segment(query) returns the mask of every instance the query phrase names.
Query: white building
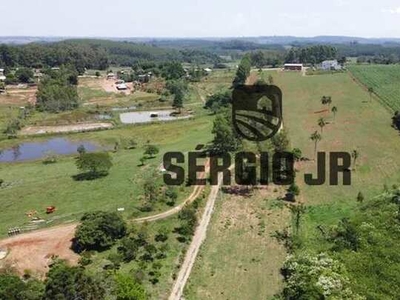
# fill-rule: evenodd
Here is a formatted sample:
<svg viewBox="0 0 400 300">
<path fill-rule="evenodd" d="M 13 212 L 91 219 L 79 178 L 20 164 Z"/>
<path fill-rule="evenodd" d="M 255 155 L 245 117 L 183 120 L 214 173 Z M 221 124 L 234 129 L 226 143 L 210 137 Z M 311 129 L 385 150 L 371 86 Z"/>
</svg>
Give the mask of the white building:
<svg viewBox="0 0 400 300">
<path fill-rule="evenodd" d="M 321 69 L 324 70 L 340 70 L 341 68 L 341 67 L 337 60 L 326 60 L 321 63 Z"/>
<path fill-rule="evenodd" d="M 4 69 L 0 69 L 0 81 L 5 81 L 6 80 L 6 76 L 4 76 Z"/>
</svg>

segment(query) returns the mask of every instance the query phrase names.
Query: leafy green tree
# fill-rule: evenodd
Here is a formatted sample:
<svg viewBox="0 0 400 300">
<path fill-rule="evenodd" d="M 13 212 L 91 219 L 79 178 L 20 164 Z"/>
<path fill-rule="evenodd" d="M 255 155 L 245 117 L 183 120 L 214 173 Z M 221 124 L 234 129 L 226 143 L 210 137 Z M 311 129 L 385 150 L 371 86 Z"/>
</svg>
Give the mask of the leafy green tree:
<svg viewBox="0 0 400 300">
<path fill-rule="evenodd" d="M 105 291 L 101 283 L 85 273 L 83 268 L 79 267 L 69 267 L 64 261 L 58 261 L 52 265 L 47 275 L 47 278 L 45 282 L 45 292 L 43 300 L 52 300 L 57 299 L 64 300 L 77 299 L 98 300 L 105 299 Z"/>
<path fill-rule="evenodd" d="M 292 151 L 293 155 L 295 160 L 298 161 L 302 158 L 302 151 L 298 148 L 294 148 Z"/>
<path fill-rule="evenodd" d="M 82 155 L 86 153 L 87 152 L 85 146 L 81 144 L 81 145 L 78 146 L 77 151 L 79 154 L 80 155 Z"/>
<path fill-rule="evenodd" d="M 112 213 L 108 212 L 97 211 L 84 214 L 81 220 L 81 224 L 77 228 L 75 235 L 76 246 L 77 250 L 103 250 L 108 248 L 115 244 L 116 241 L 124 236 L 126 232 L 126 225 L 121 216 L 113 212 Z"/>
<path fill-rule="evenodd" d="M 33 80 L 33 76 L 34 76 L 32 69 L 22 67 L 24 68 L 19 68 L 15 73 L 15 77 L 17 78 L 19 82 L 23 83 L 27 83 Z"/>
<path fill-rule="evenodd" d="M 119 274 L 115 277 L 116 287 L 116 294 L 117 300 L 145 300 L 149 299 L 149 297 L 145 290 L 143 286 L 128 275 Z"/>
<path fill-rule="evenodd" d="M 362 192 L 360 191 L 357 196 L 357 202 L 358 202 L 362 203 L 364 200 L 364 196 Z"/>
<path fill-rule="evenodd" d="M 149 144 L 151 145 L 145 145 L 145 150 L 144 154 L 150 157 L 151 158 L 155 157 L 159 152 L 159 148 L 157 146 Z"/>
<path fill-rule="evenodd" d="M 282 152 L 287 150 L 289 146 L 289 140 L 288 135 L 286 130 L 281 130 L 279 133 L 274 136 L 271 140 L 273 145 L 276 152 Z"/>
<path fill-rule="evenodd" d="M 168 238 L 169 230 L 165 227 L 161 227 L 157 232 L 157 234 L 155 236 L 155 241 L 158 242 L 164 242 L 168 240 Z"/>
<path fill-rule="evenodd" d="M 250 74 L 251 68 L 251 61 L 250 57 L 246 55 L 246 56 L 243 57 L 238 67 L 238 69 L 236 73 L 236 75 L 233 81 L 233 86 L 244 85 L 246 82 L 247 78 Z"/>
<path fill-rule="evenodd" d="M 210 109 L 212 109 L 215 104 L 215 108 L 219 110 L 219 108 L 224 107 L 228 107 L 232 102 L 232 93 L 229 91 L 222 91 L 215 93 L 210 96 L 207 97 L 205 105 L 205 108 Z"/>
<path fill-rule="evenodd" d="M 230 122 L 227 117 L 222 114 L 218 114 L 214 121 L 212 132 L 214 138 L 212 142 L 211 151 L 215 153 L 225 153 L 237 150 L 239 146 L 239 141 L 236 136 L 234 132 Z"/>
<path fill-rule="evenodd" d="M 22 281 L 18 276 L 6 273 L 0 275 L 0 299 L 9 300 L 42 300 L 44 290 L 44 286 L 42 282 L 35 280 L 31 279 Z"/>
<path fill-rule="evenodd" d="M 169 62 L 165 64 L 164 65 L 162 69 L 161 75 L 167 80 L 174 80 L 182 78 L 185 74 L 185 70 L 183 68 L 181 63 L 176 61 L 174 62 Z"/>
<path fill-rule="evenodd" d="M 100 152 L 96 153 L 83 153 L 78 156 L 76 160 L 76 165 L 79 170 L 84 171 L 88 171 L 91 175 L 95 176 L 99 176 L 104 174 L 108 174 L 108 172 L 112 166 L 112 160 L 110 155 L 106 152 Z"/>
</svg>

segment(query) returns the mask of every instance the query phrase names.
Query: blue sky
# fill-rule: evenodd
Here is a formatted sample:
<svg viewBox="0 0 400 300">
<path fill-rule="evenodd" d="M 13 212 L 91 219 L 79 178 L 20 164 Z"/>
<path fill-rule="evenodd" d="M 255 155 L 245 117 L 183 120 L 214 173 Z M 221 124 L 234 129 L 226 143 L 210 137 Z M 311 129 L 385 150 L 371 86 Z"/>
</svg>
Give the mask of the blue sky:
<svg viewBox="0 0 400 300">
<path fill-rule="evenodd" d="M 339 35 L 369 37 L 400 37 L 400 1 L 386 0 L 377 1 L 363 0 L 333 0 L 329 1 L 313 0 L 186 0 L 150 0 L 146 1 L 128 0 L 20 0 L 12 1 L 0 0 L 0 36 L 83 36 L 106 37 L 220 37 L 274 35 L 314 36 L 319 35 Z"/>
</svg>

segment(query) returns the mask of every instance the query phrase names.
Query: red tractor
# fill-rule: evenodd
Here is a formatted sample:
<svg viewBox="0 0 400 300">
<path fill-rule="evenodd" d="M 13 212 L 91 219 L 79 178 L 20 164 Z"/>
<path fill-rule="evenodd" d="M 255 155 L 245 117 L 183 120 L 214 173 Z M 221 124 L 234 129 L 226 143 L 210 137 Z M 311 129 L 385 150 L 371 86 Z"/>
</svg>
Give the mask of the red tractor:
<svg viewBox="0 0 400 300">
<path fill-rule="evenodd" d="M 49 214 L 54 213 L 56 211 L 56 207 L 54 206 L 50 206 L 46 208 L 46 213 Z"/>
</svg>

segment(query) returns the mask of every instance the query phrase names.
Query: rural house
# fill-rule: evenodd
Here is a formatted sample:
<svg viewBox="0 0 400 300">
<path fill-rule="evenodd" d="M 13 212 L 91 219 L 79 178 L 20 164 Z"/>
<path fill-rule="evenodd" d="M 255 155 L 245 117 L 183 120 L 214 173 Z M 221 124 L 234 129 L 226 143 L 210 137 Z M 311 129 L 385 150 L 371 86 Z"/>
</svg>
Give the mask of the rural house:
<svg viewBox="0 0 400 300">
<path fill-rule="evenodd" d="M 340 70 L 341 68 L 337 60 L 326 60 L 321 63 L 321 69 L 324 70 Z"/>
</svg>

